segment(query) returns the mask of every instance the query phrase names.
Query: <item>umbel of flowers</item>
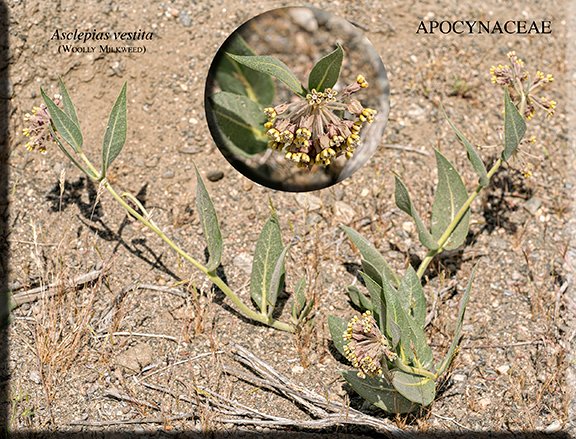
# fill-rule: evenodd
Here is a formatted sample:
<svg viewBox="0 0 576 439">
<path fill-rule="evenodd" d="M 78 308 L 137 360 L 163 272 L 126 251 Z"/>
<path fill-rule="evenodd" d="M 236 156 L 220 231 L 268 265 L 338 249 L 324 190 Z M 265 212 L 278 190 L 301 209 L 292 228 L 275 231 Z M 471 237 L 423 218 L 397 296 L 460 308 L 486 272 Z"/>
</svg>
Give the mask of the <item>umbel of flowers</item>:
<svg viewBox="0 0 576 439">
<path fill-rule="evenodd" d="M 356 99 L 352 98 L 353 94 L 364 88 L 368 88 L 368 83 L 362 75 L 358 75 L 355 82 L 349 85 L 340 93 L 332 88 L 326 88 L 323 92 L 319 92 L 314 89 L 304 97 L 300 97 L 294 102 L 281 104 L 275 107 L 270 107 L 263 109 L 269 121 L 265 125 L 269 148 L 283 152 L 286 158 L 296 163 L 299 167 L 310 168 L 314 165 L 328 166 L 336 157 L 343 156 L 349 159 L 353 156 L 354 152 L 360 141 L 360 132 L 366 123 L 372 123 L 377 110 L 366 108 Z"/>
</svg>

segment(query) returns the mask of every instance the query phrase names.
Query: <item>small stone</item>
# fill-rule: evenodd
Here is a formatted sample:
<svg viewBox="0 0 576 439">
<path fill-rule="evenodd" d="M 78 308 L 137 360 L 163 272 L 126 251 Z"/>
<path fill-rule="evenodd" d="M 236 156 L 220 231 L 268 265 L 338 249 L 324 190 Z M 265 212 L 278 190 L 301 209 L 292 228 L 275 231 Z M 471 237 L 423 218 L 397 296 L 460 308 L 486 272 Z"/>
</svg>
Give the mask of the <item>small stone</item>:
<svg viewBox="0 0 576 439">
<path fill-rule="evenodd" d="M 370 192 L 368 188 L 363 188 L 361 191 L 360 195 L 361 197 L 365 197 L 368 196 Z"/>
<path fill-rule="evenodd" d="M 510 366 L 508 365 L 502 365 L 498 367 L 497 366 L 496 371 L 501 375 L 506 375 L 510 369 Z"/>
<path fill-rule="evenodd" d="M 164 171 L 161 177 L 166 179 L 170 179 L 174 177 L 175 175 L 174 171 L 172 169 L 168 169 Z"/>
<path fill-rule="evenodd" d="M 233 265 L 245 272 L 245 273 L 250 274 L 251 272 L 252 267 L 253 259 L 251 255 L 245 252 L 241 252 L 236 255 L 233 260 Z"/>
<path fill-rule="evenodd" d="M 463 382 L 466 380 L 467 376 L 463 374 L 454 374 L 452 377 L 453 381 L 458 382 Z"/>
<path fill-rule="evenodd" d="M 299 206 L 309 211 L 319 210 L 322 206 L 322 202 L 320 198 L 316 196 L 306 193 L 298 193 L 296 196 L 296 201 Z"/>
<path fill-rule="evenodd" d="M 346 203 L 342 201 L 336 201 L 334 205 L 333 212 L 335 217 L 338 222 L 348 225 L 353 221 L 355 214 L 355 210 L 351 206 Z"/>
<path fill-rule="evenodd" d="M 242 189 L 246 192 L 252 190 L 253 186 L 254 186 L 252 182 L 248 181 L 245 181 L 242 186 Z"/>
<path fill-rule="evenodd" d="M 479 407 L 483 410 L 482 411 L 486 410 L 491 404 L 492 402 L 490 398 L 486 397 L 485 398 L 481 398 L 478 402 Z"/>
<path fill-rule="evenodd" d="M 37 373 L 39 372 L 34 370 L 32 371 L 31 371 L 29 376 L 30 380 L 36 384 L 41 384 L 42 381 L 39 373 Z"/>
<path fill-rule="evenodd" d="M 209 181 L 214 182 L 221 180 L 224 176 L 224 174 L 222 171 L 218 170 L 216 171 L 212 171 L 208 172 L 206 176 Z"/>
<path fill-rule="evenodd" d="M 190 16 L 187 11 L 181 11 L 179 15 L 179 20 L 181 24 L 185 27 L 190 27 L 192 24 L 192 20 Z"/>
<path fill-rule="evenodd" d="M 291 369 L 292 373 L 297 374 L 302 374 L 304 372 L 304 368 L 300 365 L 296 365 Z"/>
<path fill-rule="evenodd" d="M 530 214 L 535 215 L 536 215 L 542 204 L 541 200 L 535 197 L 532 197 L 524 203 L 524 209 L 526 209 Z"/>
<path fill-rule="evenodd" d="M 117 365 L 134 372 L 140 372 L 143 368 L 151 363 L 154 357 L 154 352 L 151 347 L 144 343 L 140 343 L 133 346 L 116 356 L 116 363 Z"/>
<path fill-rule="evenodd" d="M 183 154 L 196 154 L 200 152 L 201 151 L 199 147 L 195 146 L 192 146 L 186 145 L 178 149 L 178 153 L 179 152 Z"/>
<path fill-rule="evenodd" d="M 408 233 L 412 233 L 413 232 L 415 227 L 413 222 L 409 221 L 406 221 L 402 223 L 402 229 Z"/>
</svg>

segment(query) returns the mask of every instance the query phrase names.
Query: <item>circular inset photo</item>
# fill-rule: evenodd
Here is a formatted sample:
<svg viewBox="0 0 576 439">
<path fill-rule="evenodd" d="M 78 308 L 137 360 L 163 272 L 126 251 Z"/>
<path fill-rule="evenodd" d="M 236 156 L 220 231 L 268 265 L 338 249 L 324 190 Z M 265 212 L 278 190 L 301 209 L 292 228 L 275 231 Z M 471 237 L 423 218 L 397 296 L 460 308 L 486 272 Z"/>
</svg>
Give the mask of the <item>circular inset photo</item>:
<svg viewBox="0 0 576 439">
<path fill-rule="evenodd" d="M 211 134 L 223 155 L 237 170 L 255 182 L 273 189 L 296 192 L 315 190 L 330 186 L 350 176 L 368 161 L 380 144 L 389 113 L 389 87 L 385 68 L 378 54 L 359 28 L 344 19 L 317 9 L 305 7 L 287 7 L 266 12 L 248 21 L 231 34 L 218 51 L 211 65 L 205 89 L 205 108 Z"/>
</svg>

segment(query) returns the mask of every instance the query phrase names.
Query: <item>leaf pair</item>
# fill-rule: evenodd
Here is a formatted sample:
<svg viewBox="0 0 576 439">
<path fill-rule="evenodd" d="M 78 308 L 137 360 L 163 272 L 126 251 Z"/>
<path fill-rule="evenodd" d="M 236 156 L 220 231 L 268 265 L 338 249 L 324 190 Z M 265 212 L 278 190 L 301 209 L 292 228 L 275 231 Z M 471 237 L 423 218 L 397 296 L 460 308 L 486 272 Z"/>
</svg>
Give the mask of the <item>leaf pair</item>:
<svg viewBox="0 0 576 439">
<path fill-rule="evenodd" d="M 251 297 L 257 307 L 263 315 L 271 317 L 275 307 L 278 296 L 284 288 L 285 278 L 285 268 L 284 263 L 289 246 L 283 247 L 280 225 L 276 215 L 273 211 L 270 217 L 265 224 L 257 241 L 253 262 L 251 276 Z"/>
<path fill-rule="evenodd" d="M 73 154 L 55 137 L 60 148 L 71 161 L 82 171 L 94 179 L 104 179 L 110 165 L 120 153 L 125 143 L 127 127 L 126 94 L 126 85 L 125 83 L 110 113 L 108 123 L 104 137 L 102 149 L 102 169 L 99 175 L 90 167 L 86 168 L 81 164 L 78 158 L 83 156 L 83 137 L 75 108 L 63 81 L 59 79 L 59 84 L 64 110 L 60 109 L 46 94 L 41 88 L 41 94 L 50 115 L 54 129 L 71 148 L 75 154 Z"/>
<path fill-rule="evenodd" d="M 291 90 L 298 95 L 303 96 L 310 90 L 315 89 L 320 92 L 335 85 L 339 77 L 344 53 L 341 46 L 339 44 L 335 50 L 318 61 L 310 72 L 308 80 L 308 90 L 304 88 L 298 79 L 286 64 L 274 57 L 270 56 L 248 56 L 228 53 L 228 56 L 234 61 L 255 71 L 260 72 L 275 78 L 282 82 Z"/>
<path fill-rule="evenodd" d="M 435 150 L 438 173 L 438 183 L 432 208 L 431 227 L 429 231 L 412 203 L 408 190 L 403 182 L 399 177 L 395 175 L 395 199 L 397 207 L 413 218 L 421 243 L 430 250 L 435 251 L 443 249 L 456 249 L 464 243 L 468 232 L 470 212 L 468 208 L 464 213 L 459 212 L 468 199 L 468 194 L 461 177 L 454 167 L 439 151 Z M 449 225 L 458 217 L 461 218 L 449 236 L 444 236 Z"/>
</svg>

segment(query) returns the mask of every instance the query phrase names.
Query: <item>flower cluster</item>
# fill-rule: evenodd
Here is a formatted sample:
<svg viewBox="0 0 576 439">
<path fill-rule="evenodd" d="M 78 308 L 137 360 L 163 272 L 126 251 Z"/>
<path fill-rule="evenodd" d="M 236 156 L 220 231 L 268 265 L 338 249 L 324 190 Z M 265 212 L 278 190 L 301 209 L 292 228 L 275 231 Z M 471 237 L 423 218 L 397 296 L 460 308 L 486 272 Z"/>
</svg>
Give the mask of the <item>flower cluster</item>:
<svg viewBox="0 0 576 439">
<path fill-rule="evenodd" d="M 516 96 L 524 96 L 525 100 L 524 111 L 524 116 L 528 121 L 535 115 L 537 107 L 543 110 L 550 116 L 554 113 L 556 102 L 550 99 L 536 95 L 537 89 L 548 83 L 553 82 L 554 78 L 551 74 L 546 74 L 541 71 L 537 71 L 533 82 L 530 78 L 530 75 L 523 60 L 518 57 L 513 50 L 507 54 L 510 64 L 494 66 L 490 67 L 491 82 L 497 85 L 508 87 L 512 90 Z"/>
<path fill-rule="evenodd" d="M 393 361 L 397 356 L 390 348 L 388 341 L 379 329 L 377 324 L 370 311 L 366 311 L 361 317 L 356 316 L 351 319 L 343 336 L 345 342 L 344 351 L 346 357 L 358 371 L 358 376 L 364 378 L 367 376 L 380 376 L 383 372 L 382 365 L 385 360 Z"/>
<path fill-rule="evenodd" d="M 24 136 L 28 138 L 28 140 L 25 145 L 29 151 L 33 151 L 37 150 L 41 153 L 45 153 L 47 145 L 54 141 L 51 129 L 51 123 L 49 114 L 46 105 L 42 104 L 39 106 L 34 106 L 31 113 L 26 113 L 24 116 L 24 121 L 28 123 L 28 127 L 24 128 L 23 131 Z M 54 104 L 59 105 L 61 101 L 61 95 L 54 95 Z"/>
<path fill-rule="evenodd" d="M 362 75 L 358 75 L 355 82 L 347 86 L 341 93 L 331 88 L 327 88 L 320 93 L 314 89 L 303 98 L 291 103 L 284 103 L 274 107 L 265 108 L 264 112 L 269 120 L 265 125 L 269 148 L 283 152 L 286 159 L 293 161 L 300 167 L 310 168 L 314 165 L 328 166 L 336 157 L 343 156 L 349 159 L 353 156 L 354 152 L 360 141 L 360 133 L 365 123 L 372 123 L 377 110 L 364 108 L 358 100 L 350 96 L 363 88 L 368 88 L 368 83 Z M 350 119 L 345 116 L 352 115 Z"/>
</svg>

